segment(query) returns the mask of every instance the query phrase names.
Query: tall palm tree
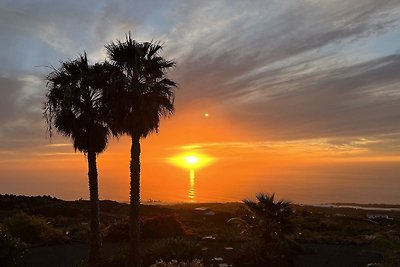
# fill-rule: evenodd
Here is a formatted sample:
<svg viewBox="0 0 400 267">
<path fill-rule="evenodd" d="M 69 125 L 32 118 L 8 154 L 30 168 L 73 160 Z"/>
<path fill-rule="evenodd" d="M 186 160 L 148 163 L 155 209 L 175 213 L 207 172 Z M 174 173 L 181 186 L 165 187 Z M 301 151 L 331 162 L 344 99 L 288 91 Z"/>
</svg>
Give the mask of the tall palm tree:
<svg viewBox="0 0 400 267">
<path fill-rule="evenodd" d="M 139 224 L 140 204 L 140 156 L 141 150 L 140 143 L 140 139 L 145 137 L 154 132 L 158 132 L 161 117 L 165 117 L 171 115 L 174 111 L 174 94 L 173 90 L 176 84 L 173 80 L 167 78 L 166 74 L 167 70 L 175 66 L 174 62 L 163 58 L 159 55 L 162 49 L 162 44 L 152 42 L 138 43 L 128 34 L 124 43 L 120 41 L 110 43 L 106 47 L 111 62 L 117 66 L 124 75 L 124 79 L 123 84 L 112 93 L 112 101 L 109 101 L 111 114 L 109 122 L 112 131 L 114 135 L 128 134 L 131 138 L 130 182 L 130 223 L 129 232 L 130 236 L 129 263 L 132 266 L 141 266 L 140 247 L 140 228 Z"/>
<path fill-rule="evenodd" d="M 293 229 L 293 225 L 291 219 L 291 215 L 293 214 L 293 210 L 291 206 L 291 202 L 282 200 L 275 201 L 275 194 L 268 195 L 268 194 L 261 193 L 256 196 L 257 202 L 250 200 L 244 200 L 243 202 L 253 215 L 253 219 L 257 221 L 256 229 L 260 231 L 263 238 L 266 242 L 274 241 L 286 234 L 291 233 Z"/>
<path fill-rule="evenodd" d="M 112 82 L 111 76 L 113 72 L 111 65 L 106 63 L 102 64 L 89 65 L 86 53 L 75 60 L 62 62 L 60 69 L 56 69 L 47 76 L 47 84 L 48 90 L 44 107 L 44 115 L 46 119 L 51 138 L 54 128 L 63 135 L 71 138 L 75 151 L 83 152 L 87 156 L 90 200 L 90 249 L 89 262 L 90 266 L 94 266 L 98 263 L 100 256 L 101 242 L 99 226 L 99 208 L 98 185 L 98 178 L 96 158 L 98 154 L 104 151 L 107 145 L 110 132 L 105 120 L 106 116 L 106 109 L 102 99 L 104 88 Z"/>
</svg>

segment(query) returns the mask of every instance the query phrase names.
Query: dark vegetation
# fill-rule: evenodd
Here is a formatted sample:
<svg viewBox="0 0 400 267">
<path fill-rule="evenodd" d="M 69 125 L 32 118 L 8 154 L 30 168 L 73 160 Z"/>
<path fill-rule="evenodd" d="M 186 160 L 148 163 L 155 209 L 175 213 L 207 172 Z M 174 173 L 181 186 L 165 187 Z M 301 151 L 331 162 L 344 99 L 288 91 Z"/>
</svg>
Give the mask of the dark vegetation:
<svg viewBox="0 0 400 267">
<path fill-rule="evenodd" d="M 400 211 L 373 211 L 374 214 L 388 215 L 390 218 L 366 218 L 371 211 L 346 208 L 333 208 L 292 205 L 271 200 L 271 196 L 260 197 L 264 203 L 254 202 L 253 207 L 259 213 L 255 217 L 255 211 L 240 203 L 210 203 L 205 205 L 216 213 L 212 216 L 206 216 L 194 210 L 200 204 L 152 205 L 141 205 L 141 233 L 143 242 L 142 251 L 144 265 L 148 266 L 160 259 L 167 261 L 175 260 L 186 261 L 204 257 L 200 248 L 207 246 L 211 247 L 213 242 L 222 246 L 231 246 L 236 249 L 231 261 L 237 266 L 292 266 L 297 256 L 302 254 L 313 255 L 313 250 L 309 249 L 308 244 L 364 245 L 366 254 L 379 255 L 385 262 L 385 266 L 400 266 Z M 87 200 L 65 201 L 47 196 L 32 197 L 8 195 L 0 195 L 0 266 L 24 266 L 24 255 L 35 248 L 43 246 L 85 244 L 89 243 L 89 204 Z M 120 247 L 119 251 L 104 259 L 104 266 L 122 266 L 127 256 L 128 224 L 129 205 L 112 201 L 100 201 L 101 233 L 105 244 L 116 244 Z M 274 204 L 279 208 L 271 215 L 265 206 Z M 212 241 L 201 240 L 205 236 L 212 236 L 216 239 Z M 237 218 L 236 223 L 232 223 L 232 218 Z"/>
<path fill-rule="evenodd" d="M 26 248 L 26 245 L 17 238 L 12 236 L 10 236 L 12 235 L 3 228 L 5 227 L 0 227 L 0 264 L 3 266 L 15 266 L 21 262 Z"/>
</svg>

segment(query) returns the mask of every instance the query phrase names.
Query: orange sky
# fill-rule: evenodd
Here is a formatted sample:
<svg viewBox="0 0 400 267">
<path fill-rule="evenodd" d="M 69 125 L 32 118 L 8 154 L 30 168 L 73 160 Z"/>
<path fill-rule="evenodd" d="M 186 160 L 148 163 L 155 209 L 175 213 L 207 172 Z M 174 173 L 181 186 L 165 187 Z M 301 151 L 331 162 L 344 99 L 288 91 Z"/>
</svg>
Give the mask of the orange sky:
<svg viewBox="0 0 400 267">
<path fill-rule="evenodd" d="M 162 122 L 159 134 L 155 134 L 142 141 L 142 197 L 144 201 L 149 199 L 167 201 L 188 201 L 187 195 L 190 188 L 189 169 L 181 168 L 170 163 L 168 159 L 181 154 L 202 154 L 214 159 L 209 165 L 195 171 L 194 191 L 202 193 L 195 196 L 195 201 L 237 201 L 263 190 L 276 191 L 284 196 L 304 202 L 313 200 L 292 192 L 296 188 L 302 188 L 306 184 L 317 186 L 321 181 L 329 190 L 340 189 L 340 183 L 330 179 L 323 182 L 327 174 L 324 166 L 330 170 L 337 168 L 344 169 L 353 163 L 357 166 L 368 165 L 368 162 L 387 164 L 393 162 L 390 168 L 396 167 L 400 157 L 373 153 L 364 145 L 380 141 L 374 140 L 355 139 L 352 143 L 344 145 L 330 144 L 328 139 L 317 139 L 282 141 L 278 140 L 260 141 L 252 139 L 252 132 L 220 110 L 208 102 L 195 107 L 180 111 L 179 106 L 176 115 Z M 1 160 L 0 173 L 4 179 L 3 191 L 22 194 L 49 194 L 68 199 L 87 198 L 87 164 L 83 154 L 75 153 L 68 139 L 57 137 L 50 144 L 44 139 L 42 148 L 33 152 L 15 154 Z M 106 152 L 99 156 L 98 163 L 101 198 L 112 199 L 123 201 L 128 199 L 129 181 L 129 160 L 130 138 L 124 137 L 118 140 L 112 140 Z M 358 173 L 353 169 L 344 173 L 351 176 Z M 208 112 L 209 116 L 203 116 Z"/>
<path fill-rule="evenodd" d="M 195 201 L 239 201 L 260 191 L 271 192 L 297 202 L 310 203 L 340 201 L 359 202 L 400 203 L 400 92 L 400 52 L 400 3 L 396 1 L 371 1 L 349 0 L 314 1 L 306 0 L 266 1 L 217 1 L 159 1 L 132 1 L 122 0 L 117 3 L 106 1 L 85 2 L 61 1 L 55 6 L 38 0 L 25 3 L 4 0 L 0 4 L 0 60 L 0 194 L 51 195 L 67 199 L 88 198 L 87 163 L 83 154 L 73 152 L 70 140 L 56 136 L 51 145 L 46 137 L 42 109 L 46 91 L 45 77 L 62 61 L 72 59 L 86 51 L 91 65 L 106 58 L 104 45 L 112 41 L 123 40 L 128 31 L 139 42 L 154 40 L 166 45 L 161 56 L 176 61 L 178 66 L 167 75 L 177 82 L 175 115 L 161 123 L 160 133 L 142 141 L 142 196 L 144 200 L 157 199 L 164 201 L 187 201 L 191 191 Z M 129 186 L 129 138 L 123 137 L 119 141 L 113 140 L 98 161 L 100 189 L 100 198 L 127 201 Z M 190 182 L 190 170 L 169 163 L 168 158 L 194 152 L 213 158 L 212 164 L 196 170 Z"/>
</svg>

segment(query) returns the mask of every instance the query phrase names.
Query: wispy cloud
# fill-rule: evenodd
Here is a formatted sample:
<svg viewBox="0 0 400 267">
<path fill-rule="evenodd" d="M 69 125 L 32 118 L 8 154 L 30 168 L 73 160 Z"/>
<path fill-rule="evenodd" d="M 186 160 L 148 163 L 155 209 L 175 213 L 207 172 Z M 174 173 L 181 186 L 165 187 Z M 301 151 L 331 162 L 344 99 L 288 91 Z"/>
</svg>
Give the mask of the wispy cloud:
<svg viewBox="0 0 400 267">
<path fill-rule="evenodd" d="M 71 147 L 71 144 L 67 143 L 52 143 L 54 144 L 49 144 L 45 146 L 52 147 Z"/>
<path fill-rule="evenodd" d="M 252 141 L 244 142 L 216 142 L 189 144 L 177 147 L 176 150 L 189 151 L 201 151 L 213 154 L 228 154 L 239 157 L 243 157 L 242 153 L 257 155 L 262 154 L 274 158 L 282 156 L 286 156 L 295 155 L 310 158 L 322 157 L 327 158 L 344 158 L 349 157 L 360 158 L 360 160 L 364 160 L 369 157 L 374 158 L 380 157 L 384 160 L 398 160 L 400 156 L 397 152 L 400 146 L 399 136 L 374 136 L 376 137 L 365 138 L 361 137 L 355 138 L 334 138 L 312 139 L 285 141 L 260 141 L 256 142 Z M 392 151 L 385 149 L 385 145 L 391 143 Z"/>
<path fill-rule="evenodd" d="M 2 35 L 0 77 L 0 149 L 6 151 L 28 147 L 43 147 L 45 132 L 41 111 L 45 88 L 44 78 L 50 70 L 43 66 L 57 65 L 59 60 L 67 60 L 87 50 L 91 60 L 102 60 L 105 55 L 104 44 L 115 39 L 123 39 L 126 32 L 130 30 L 138 40 L 161 40 L 166 42 L 165 55 L 176 60 L 179 65 L 172 74 L 179 83 L 176 105 L 178 112 L 184 112 L 197 102 L 210 99 L 251 133 L 253 140 L 322 140 L 366 138 L 400 133 L 399 85 L 400 51 L 393 43 L 400 43 L 400 4 L 398 0 L 332 1 L 301 0 L 283 1 L 168 1 L 152 1 L 136 3 L 122 0 L 111 3 L 107 1 L 68 1 L 53 5 L 40 1 L 5 2 L 0 4 L 0 31 Z M 400 153 L 398 146 L 390 146 L 394 141 L 385 139 L 373 146 L 376 151 L 380 148 L 388 153 Z M 19 142 L 8 142 L 18 137 Z"/>
</svg>

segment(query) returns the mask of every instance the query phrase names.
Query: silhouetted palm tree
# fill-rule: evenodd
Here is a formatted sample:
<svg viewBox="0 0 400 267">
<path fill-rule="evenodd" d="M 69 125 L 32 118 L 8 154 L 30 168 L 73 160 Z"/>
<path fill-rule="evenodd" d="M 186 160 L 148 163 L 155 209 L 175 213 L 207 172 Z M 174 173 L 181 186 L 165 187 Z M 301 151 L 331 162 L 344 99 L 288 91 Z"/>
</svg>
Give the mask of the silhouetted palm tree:
<svg viewBox="0 0 400 267">
<path fill-rule="evenodd" d="M 174 110 L 174 95 L 173 88 L 176 87 L 176 83 L 166 77 L 166 71 L 176 64 L 172 61 L 166 60 L 159 55 L 162 49 L 162 45 L 152 42 L 138 43 L 128 34 L 125 42 L 119 41 L 105 45 L 110 59 L 121 71 L 124 75 L 124 80 L 123 85 L 112 94 L 113 100 L 109 101 L 111 114 L 109 123 L 113 134 L 117 135 L 128 134 L 131 138 L 130 184 L 130 228 L 129 226 L 130 237 L 129 264 L 133 266 L 141 266 L 140 251 L 140 231 L 139 224 L 140 202 L 140 139 L 145 137 L 154 132 L 158 132 L 160 118 L 172 114 Z"/>
<path fill-rule="evenodd" d="M 90 251 L 89 260 L 90 266 L 94 266 L 98 262 L 100 255 L 101 241 L 99 229 L 99 208 L 98 185 L 98 178 L 96 158 L 98 154 L 104 151 L 108 143 L 109 131 L 107 124 L 105 120 L 107 112 L 102 98 L 104 88 L 112 82 L 111 76 L 113 72 L 112 66 L 106 63 L 102 64 L 88 65 L 86 53 L 75 60 L 63 62 L 60 68 L 55 70 L 48 75 L 47 80 L 48 91 L 46 97 L 46 101 L 44 105 L 44 115 L 48 124 L 48 128 L 51 138 L 53 131 L 53 127 L 64 136 L 71 138 L 75 150 L 82 152 L 87 156 L 90 200 Z"/>
<path fill-rule="evenodd" d="M 293 231 L 293 225 L 291 221 L 291 215 L 293 214 L 293 210 L 291 206 L 291 202 L 280 200 L 275 202 L 275 194 L 268 195 L 268 194 L 261 193 L 256 196 L 257 202 L 249 200 L 244 200 L 244 202 L 247 207 L 252 213 L 254 215 L 253 219 L 255 219 L 258 224 L 256 228 L 260 231 L 263 238 L 266 242 L 270 242 L 275 240 Z"/>
</svg>

